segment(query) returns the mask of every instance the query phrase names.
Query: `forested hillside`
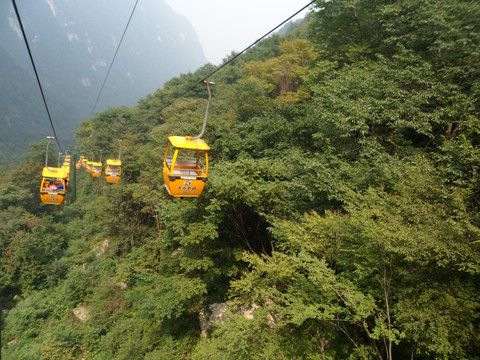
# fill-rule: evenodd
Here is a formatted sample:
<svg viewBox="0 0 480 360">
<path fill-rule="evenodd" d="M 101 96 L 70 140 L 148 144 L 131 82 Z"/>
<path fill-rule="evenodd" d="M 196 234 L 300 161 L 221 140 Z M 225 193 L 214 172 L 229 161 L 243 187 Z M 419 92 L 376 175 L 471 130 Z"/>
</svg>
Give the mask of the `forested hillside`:
<svg viewBox="0 0 480 360">
<path fill-rule="evenodd" d="M 211 166 L 204 193 L 197 199 L 170 198 L 162 180 L 162 162 L 168 135 L 196 135 L 202 126 L 207 94 L 202 84 L 167 107 L 172 100 L 215 69 L 210 65 L 167 82 L 163 88 L 141 100 L 135 108 L 112 108 L 83 123 L 77 131 L 77 153 L 114 156 L 119 152 L 117 139 L 122 139 L 123 176 L 119 184 L 109 184 L 77 169 L 77 199 L 61 206 L 41 205 L 38 193 L 46 143 L 34 144 L 25 156 L 27 160 L 17 168 L 4 168 L 0 180 L 0 296 L 5 309 L 2 320 L 2 354 L 5 359 L 468 359 L 480 359 L 480 182 L 478 172 L 480 160 L 480 3 L 465 0 L 317 1 L 312 15 L 285 34 L 270 37 L 208 79 L 216 83 L 204 140 L 209 144 Z"/>
</svg>

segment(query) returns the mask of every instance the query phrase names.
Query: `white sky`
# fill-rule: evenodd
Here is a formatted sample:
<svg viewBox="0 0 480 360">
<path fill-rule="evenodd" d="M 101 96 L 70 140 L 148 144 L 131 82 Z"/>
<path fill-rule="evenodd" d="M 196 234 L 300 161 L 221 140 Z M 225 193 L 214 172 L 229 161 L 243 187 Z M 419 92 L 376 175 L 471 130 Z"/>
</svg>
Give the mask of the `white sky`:
<svg viewBox="0 0 480 360">
<path fill-rule="evenodd" d="M 203 48 L 205 56 L 212 64 L 217 65 L 233 51 L 240 52 L 259 38 L 309 3 L 309 0 L 181 0 L 165 0 L 173 10 L 187 18 L 195 29 Z M 307 9 L 292 20 L 304 17 L 308 10 Z"/>
</svg>

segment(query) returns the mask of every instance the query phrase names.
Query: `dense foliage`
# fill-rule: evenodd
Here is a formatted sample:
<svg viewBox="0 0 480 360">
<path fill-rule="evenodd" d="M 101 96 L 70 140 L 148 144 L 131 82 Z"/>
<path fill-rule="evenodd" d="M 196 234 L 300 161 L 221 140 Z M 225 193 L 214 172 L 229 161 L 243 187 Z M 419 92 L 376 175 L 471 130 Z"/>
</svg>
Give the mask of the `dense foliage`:
<svg viewBox="0 0 480 360">
<path fill-rule="evenodd" d="M 115 156 L 121 137 L 123 172 L 120 184 L 106 184 L 81 170 L 77 171 L 77 200 L 59 208 L 39 204 L 37 182 L 42 165 L 40 144 L 31 149 L 25 163 L 0 178 L 0 274 L 0 295 L 9 312 L 2 320 L 2 355 L 11 359 L 480 359 L 480 181 L 478 176 L 480 129 L 480 4 L 471 1 L 357 0 L 318 1 L 310 17 L 288 34 L 271 37 L 214 75 L 213 105 L 204 139 L 210 145 L 211 171 L 204 193 L 197 199 L 172 199 L 165 191 L 161 174 L 162 160 L 168 135 L 197 135 L 203 121 L 206 91 L 200 87 L 165 108 L 169 102 L 214 69 L 209 65 L 168 82 L 163 89 L 139 101 L 138 107 L 110 109 L 83 123 L 77 132 L 79 148 L 87 155 L 103 149 L 103 155 Z"/>
</svg>

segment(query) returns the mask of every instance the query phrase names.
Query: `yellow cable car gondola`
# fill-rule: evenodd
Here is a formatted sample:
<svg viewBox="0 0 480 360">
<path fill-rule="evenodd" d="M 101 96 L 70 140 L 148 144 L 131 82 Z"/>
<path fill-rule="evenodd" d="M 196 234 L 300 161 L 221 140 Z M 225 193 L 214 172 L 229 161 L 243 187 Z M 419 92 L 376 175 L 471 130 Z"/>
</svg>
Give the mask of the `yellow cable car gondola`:
<svg viewBox="0 0 480 360">
<path fill-rule="evenodd" d="M 170 195 L 176 197 L 197 197 L 201 195 L 208 177 L 208 151 L 210 148 L 201 138 L 205 131 L 209 108 L 211 100 L 211 94 L 209 85 L 214 83 L 204 81 L 207 87 L 208 95 L 208 102 L 201 134 L 195 137 L 185 136 L 168 136 L 169 140 L 163 162 L 163 175 L 165 187 Z"/>
<path fill-rule="evenodd" d="M 201 139 L 193 139 L 190 137 L 170 136 L 164 160 L 163 174 L 165 185 L 170 195 L 177 197 L 196 197 L 201 195 L 208 177 L 208 154 L 209 146 Z"/>
<path fill-rule="evenodd" d="M 93 170 L 93 166 L 94 162 L 92 161 L 88 161 L 87 159 L 86 166 L 86 171 L 91 173 Z"/>
<path fill-rule="evenodd" d="M 83 163 L 84 156 L 82 155 L 81 155 L 78 161 L 75 166 L 77 170 L 81 168 Z"/>
<path fill-rule="evenodd" d="M 105 172 L 106 178 L 107 183 L 118 183 L 120 179 L 121 175 L 121 162 L 122 161 L 118 160 L 107 159 L 107 164 Z"/>
<path fill-rule="evenodd" d="M 41 201 L 45 204 L 62 204 L 64 200 L 66 194 L 67 180 L 67 175 L 63 168 L 55 168 L 45 167 L 42 172 L 43 179 L 40 187 L 40 191 Z"/>
<path fill-rule="evenodd" d="M 121 150 L 122 140 L 120 139 L 118 140 L 119 144 L 119 153 L 118 160 L 111 159 L 107 159 L 106 164 L 106 171 L 105 169 L 106 181 L 108 183 L 118 183 L 120 180 L 121 175 L 122 171 L 121 168 L 122 164 L 120 159 L 121 157 Z"/>
<path fill-rule="evenodd" d="M 102 173 L 102 166 L 103 166 L 101 162 L 93 162 L 92 166 L 93 164 L 92 170 L 91 172 L 93 177 L 100 177 Z"/>
<path fill-rule="evenodd" d="M 63 203 L 66 193 L 66 188 L 68 184 L 68 175 L 65 169 L 60 167 L 48 167 L 48 151 L 49 145 L 52 139 L 56 139 L 53 137 L 47 137 L 49 140 L 47 144 L 45 166 L 42 172 L 42 181 L 40 187 L 40 193 L 41 201 L 45 204 L 59 204 Z"/>
<path fill-rule="evenodd" d="M 84 156 L 82 155 L 80 155 L 80 160 L 79 158 L 76 164 L 75 163 L 75 167 L 78 171 L 82 166 L 83 164 L 83 160 Z"/>
<path fill-rule="evenodd" d="M 65 170 L 66 174 L 67 174 L 68 180 L 69 181 L 70 170 L 71 156 L 66 154 L 65 159 L 61 167 Z"/>
<path fill-rule="evenodd" d="M 64 163 L 61 168 L 64 170 L 66 177 L 66 185 L 68 186 L 70 179 L 70 164 L 68 164 Z"/>
</svg>

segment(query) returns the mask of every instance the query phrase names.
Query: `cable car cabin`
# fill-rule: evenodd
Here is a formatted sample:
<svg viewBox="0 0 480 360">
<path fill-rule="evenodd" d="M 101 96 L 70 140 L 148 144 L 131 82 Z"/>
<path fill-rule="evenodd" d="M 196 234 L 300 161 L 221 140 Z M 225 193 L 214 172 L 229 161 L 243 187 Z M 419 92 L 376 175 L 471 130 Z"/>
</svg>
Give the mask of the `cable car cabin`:
<svg viewBox="0 0 480 360">
<path fill-rule="evenodd" d="M 78 161 L 75 166 L 77 170 L 81 168 L 83 164 L 84 157 L 85 156 L 81 155 Z"/>
<path fill-rule="evenodd" d="M 45 204 L 62 204 L 64 200 L 66 194 L 67 178 L 65 171 L 61 168 L 50 168 L 44 167 L 42 173 L 42 182 L 40 187 L 40 191 L 41 201 Z"/>
<path fill-rule="evenodd" d="M 70 180 L 70 166 L 69 164 L 67 165 L 64 163 L 61 168 L 63 169 L 66 175 L 66 184 L 68 187 L 68 184 Z"/>
<path fill-rule="evenodd" d="M 87 161 L 86 164 L 86 171 L 91 173 L 93 170 L 93 166 L 94 162 L 92 161 Z"/>
<path fill-rule="evenodd" d="M 121 162 L 122 161 L 118 160 L 107 159 L 107 164 L 105 172 L 106 178 L 107 183 L 118 183 L 120 179 L 121 175 Z"/>
<path fill-rule="evenodd" d="M 93 162 L 92 172 L 92 176 L 95 177 L 100 177 L 102 173 L 102 163 L 100 162 Z M 88 169 L 87 170 L 88 172 Z"/>
<path fill-rule="evenodd" d="M 69 175 L 70 171 L 70 163 L 68 163 L 64 162 L 61 167 L 65 169 L 65 170 Z"/>
<path fill-rule="evenodd" d="M 85 168 L 86 168 L 88 160 L 89 159 L 85 158 L 83 159 L 82 160 L 82 167 Z"/>
<path fill-rule="evenodd" d="M 164 159 L 163 170 L 164 183 L 170 195 L 177 197 L 198 197 L 203 191 L 208 175 L 208 154 L 209 146 L 201 139 L 192 139 L 191 137 L 175 136 L 170 136 Z"/>
</svg>

